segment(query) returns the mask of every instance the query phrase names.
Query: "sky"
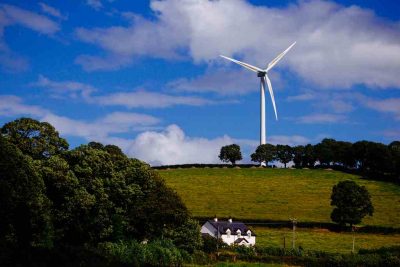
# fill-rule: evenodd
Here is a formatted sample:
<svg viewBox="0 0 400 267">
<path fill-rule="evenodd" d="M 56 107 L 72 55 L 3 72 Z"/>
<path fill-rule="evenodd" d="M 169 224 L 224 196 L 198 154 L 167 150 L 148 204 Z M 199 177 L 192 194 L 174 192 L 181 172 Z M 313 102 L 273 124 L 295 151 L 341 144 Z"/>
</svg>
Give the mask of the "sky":
<svg viewBox="0 0 400 267">
<path fill-rule="evenodd" d="M 274 144 L 303 145 L 308 143 L 315 144 L 326 138 L 348 141 L 369 140 L 387 144 L 400 138 L 400 5 L 392 0 L 325 1 L 199 0 L 133 1 L 124 0 L 18 1 L 2 0 L 0 4 L 0 125 L 21 117 L 28 117 L 51 123 L 69 143 L 71 148 L 93 141 L 120 146 L 125 153 L 154 165 L 193 163 L 219 163 L 218 154 L 221 146 L 235 143 L 241 146 L 245 162 L 249 162 L 249 156 L 259 144 L 260 110 L 260 87 L 257 75 L 218 56 L 222 54 L 263 68 L 293 42 L 298 42 L 269 73 L 274 91 L 278 114 L 276 121 L 269 95 L 266 95 L 267 142 Z"/>
</svg>

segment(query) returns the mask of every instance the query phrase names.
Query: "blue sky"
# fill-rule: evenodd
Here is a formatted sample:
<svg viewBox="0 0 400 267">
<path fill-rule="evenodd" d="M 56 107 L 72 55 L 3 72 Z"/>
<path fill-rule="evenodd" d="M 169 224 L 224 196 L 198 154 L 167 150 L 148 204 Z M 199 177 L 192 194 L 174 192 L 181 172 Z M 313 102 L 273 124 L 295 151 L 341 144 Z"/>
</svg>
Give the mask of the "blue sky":
<svg viewBox="0 0 400 267">
<path fill-rule="evenodd" d="M 270 73 L 280 120 L 275 121 L 270 98 L 267 94 L 267 142 L 294 145 L 318 142 L 326 137 L 350 141 L 369 140 L 387 143 L 400 138 L 400 6 L 394 1 L 288 1 L 234 0 L 208 1 L 197 0 L 133 1 L 121 0 L 49 1 L 2 1 L 0 7 L 0 124 L 25 116 L 52 123 L 73 147 L 92 140 L 119 145 L 128 155 L 154 164 L 199 163 L 219 162 L 217 156 L 221 145 L 237 143 L 242 147 L 246 161 L 259 142 L 259 85 L 256 75 L 218 57 L 222 54 L 263 67 L 296 40 L 296 45 Z"/>
</svg>

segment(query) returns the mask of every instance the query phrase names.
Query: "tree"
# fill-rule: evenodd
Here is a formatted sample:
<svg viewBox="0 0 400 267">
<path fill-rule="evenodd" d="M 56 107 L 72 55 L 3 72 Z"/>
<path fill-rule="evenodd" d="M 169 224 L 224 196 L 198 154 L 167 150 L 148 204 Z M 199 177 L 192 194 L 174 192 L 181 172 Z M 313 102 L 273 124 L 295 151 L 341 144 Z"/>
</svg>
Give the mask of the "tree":
<svg viewBox="0 0 400 267">
<path fill-rule="evenodd" d="M 275 159 L 276 151 L 276 147 L 270 144 L 261 144 L 263 145 L 259 145 L 256 150 L 255 153 L 251 154 L 251 160 L 255 162 L 259 162 L 260 163 L 265 162 L 267 163 Z"/>
<path fill-rule="evenodd" d="M 233 166 L 234 165 L 236 161 L 242 160 L 242 155 L 240 150 L 240 146 L 236 144 L 232 144 L 230 145 L 229 145 L 221 147 L 220 153 L 219 156 L 220 160 L 224 162 L 231 162 Z"/>
<path fill-rule="evenodd" d="M 303 162 L 305 166 L 310 167 L 314 167 L 314 166 L 316 159 L 315 155 L 314 146 L 310 144 L 307 144 L 304 148 L 304 153 Z"/>
<path fill-rule="evenodd" d="M 49 208 L 51 204 L 45 194 L 45 187 L 34 163 L 30 157 L 24 156 L 21 152 L 15 145 L 10 143 L 0 135 L 0 249 L 0 263 L 4 255 L 15 254 L 13 258 L 22 261 L 36 248 L 47 249 L 52 247 L 52 238 L 53 240 L 52 226 Z"/>
<path fill-rule="evenodd" d="M 305 147 L 301 145 L 297 146 L 296 145 L 293 149 L 293 161 L 295 165 L 296 168 L 300 168 L 305 166 L 305 157 L 304 159 L 305 153 Z"/>
<path fill-rule="evenodd" d="M 392 157 L 394 177 L 397 181 L 400 181 L 400 141 L 394 141 L 388 145 L 392 155 Z"/>
<path fill-rule="evenodd" d="M 319 143 L 314 147 L 315 153 L 317 159 L 321 165 L 326 165 L 330 166 L 330 165 L 334 160 L 334 145 L 336 144 L 336 140 L 332 139 L 325 138 Z"/>
<path fill-rule="evenodd" d="M 43 159 L 60 153 L 67 150 L 69 146 L 66 140 L 60 137 L 59 134 L 52 125 L 46 122 L 42 122 L 29 118 L 21 118 L 5 124 L 1 129 L 1 134 L 10 142 L 16 145 L 25 155 L 29 155 L 34 159 Z"/>
<path fill-rule="evenodd" d="M 342 181 L 335 185 L 332 190 L 331 201 L 331 206 L 336 206 L 331 213 L 331 217 L 332 221 L 336 222 L 342 225 L 350 224 L 350 227 L 361 222 L 362 218 L 368 215 L 372 216 L 374 211 L 370 195 L 366 188 L 362 186 L 357 185 L 354 181 Z"/>
<path fill-rule="evenodd" d="M 290 146 L 286 145 L 277 145 L 276 148 L 276 159 L 280 161 L 284 165 L 285 169 L 288 162 L 289 163 L 292 159 L 293 161 L 293 150 Z"/>
</svg>

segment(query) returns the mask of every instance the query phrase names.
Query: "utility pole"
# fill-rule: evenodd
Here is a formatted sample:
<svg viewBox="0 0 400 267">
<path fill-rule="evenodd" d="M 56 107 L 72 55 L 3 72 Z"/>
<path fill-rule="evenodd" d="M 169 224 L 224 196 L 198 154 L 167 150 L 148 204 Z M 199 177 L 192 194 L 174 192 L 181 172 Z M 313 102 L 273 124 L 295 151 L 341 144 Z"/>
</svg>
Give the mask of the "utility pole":
<svg viewBox="0 0 400 267">
<path fill-rule="evenodd" d="M 352 252 L 354 255 L 355 249 L 355 233 L 356 227 L 354 226 L 352 226 L 352 233 L 353 237 L 352 246 Z"/>
<path fill-rule="evenodd" d="M 292 234 L 293 232 L 292 241 L 292 249 L 295 249 L 295 232 L 296 228 L 297 220 L 296 218 L 290 218 L 290 219 L 292 222 Z"/>
<path fill-rule="evenodd" d="M 219 245 L 219 224 L 217 227 L 217 244 L 216 249 L 217 247 L 217 251 L 218 253 Z"/>
</svg>

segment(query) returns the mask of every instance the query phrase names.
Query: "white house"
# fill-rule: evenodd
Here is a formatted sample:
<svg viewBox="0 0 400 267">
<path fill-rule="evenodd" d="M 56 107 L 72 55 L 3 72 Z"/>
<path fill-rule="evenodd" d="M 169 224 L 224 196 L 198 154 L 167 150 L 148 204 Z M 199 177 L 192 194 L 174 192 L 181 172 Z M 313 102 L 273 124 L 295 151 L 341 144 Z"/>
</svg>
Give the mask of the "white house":
<svg viewBox="0 0 400 267">
<path fill-rule="evenodd" d="M 255 233 L 250 230 L 243 222 L 233 222 L 231 218 L 227 221 L 220 221 L 216 218 L 212 219 L 214 220 L 209 220 L 205 223 L 203 225 L 201 229 L 201 234 L 207 234 L 215 238 L 221 238 L 223 242 L 229 245 L 235 244 L 240 245 L 251 246 L 255 245 L 256 239 Z"/>
</svg>

